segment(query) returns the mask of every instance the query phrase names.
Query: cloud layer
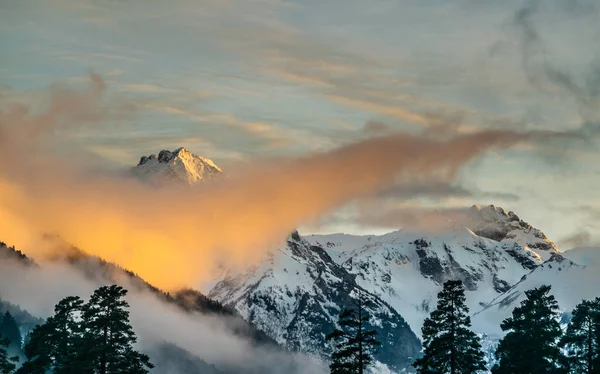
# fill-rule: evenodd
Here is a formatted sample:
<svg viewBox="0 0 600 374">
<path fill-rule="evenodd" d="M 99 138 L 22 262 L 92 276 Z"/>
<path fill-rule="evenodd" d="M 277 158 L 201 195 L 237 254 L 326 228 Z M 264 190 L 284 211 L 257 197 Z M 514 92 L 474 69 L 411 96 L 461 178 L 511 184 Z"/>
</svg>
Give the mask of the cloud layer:
<svg viewBox="0 0 600 374">
<path fill-rule="evenodd" d="M 452 180 L 461 166 L 492 148 L 507 147 L 537 135 L 503 131 L 484 131 L 443 140 L 400 133 L 365 140 L 327 152 L 299 158 L 281 159 L 253 166 L 250 171 L 212 185 L 183 190 L 153 189 L 135 180 L 105 172 L 87 158 L 80 158 L 76 147 L 68 143 L 74 129 L 111 120 L 122 115 L 124 104 L 108 101 L 102 94 L 104 85 L 99 76 L 91 75 L 90 88 L 84 91 L 50 90 L 47 104 L 36 107 L 6 103 L 0 117 L 0 131 L 2 142 L 0 150 L 0 212 L 6 241 L 34 250 L 40 247 L 35 238 L 44 233 L 56 234 L 85 250 L 136 272 L 152 283 L 167 289 L 195 285 L 207 279 L 212 268 L 219 262 L 231 266 L 242 265 L 261 257 L 265 251 L 281 242 L 291 230 L 300 225 L 314 221 L 324 214 L 352 200 L 372 195 L 394 184 L 409 186 L 416 179 Z"/>
</svg>

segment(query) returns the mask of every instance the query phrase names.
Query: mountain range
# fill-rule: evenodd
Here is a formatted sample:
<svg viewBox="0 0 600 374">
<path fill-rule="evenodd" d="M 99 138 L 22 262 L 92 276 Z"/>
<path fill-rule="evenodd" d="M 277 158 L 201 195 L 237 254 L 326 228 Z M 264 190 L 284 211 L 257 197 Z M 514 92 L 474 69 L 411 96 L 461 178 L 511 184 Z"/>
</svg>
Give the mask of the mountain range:
<svg viewBox="0 0 600 374">
<path fill-rule="evenodd" d="M 484 346 L 491 350 L 501 336 L 500 323 L 524 297 L 524 291 L 548 283 L 566 315 L 581 300 L 599 296 L 594 286 L 600 279 L 600 248 L 580 248 L 562 251 L 541 231 L 526 222 L 514 213 L 497 206 L 473 206 L 469 210 L 465 222 L 452 222 L 433 233 L 401 229 L 384 235 L 358 235 L 339 234 L 302 236 L 294 230 L 283 244 L 271 250 L 263 262 L 244 269 L 229 269 L 213 280 L 203 293 L 189 289 L 173 294 L 165 294 L 130 272 L 91 256 L 61 241 L 61 255 L 54 259 L 77 269 L 84 276 L 100 282 L 122 282 L 124 275 L 158 299 L 187 312 L 224 316 L 235 319 L 233 334 L 259 345 L 265 345 L 277 350 L 307 354 L 311 357 L 326 358 L 332 349 L 324 337 L 334 329 L 339 312 L 360 297 L 364 299 L 382 345 L 376 356 L 375 373 L 397 373 L 411 370 L 410 364 L 421 352 L 420 332 L 423 321 L 435 306 L 437 294 L 446 279 L 459 279 L 463 281 L 475 331 L 484 338 Z M 131 169 L 131 175 L 156 185 L 175 184 L 189 186 L 208 183 L 224 175 L 223 171 L 210 160 L 193 154 L 183 147 L 173 151 L 163 150 L 159 154 L 142 157 L 138 165 Z M 241 371 L 211 362 L 185 351 L 189 347 L 165 342 L 159 349 L 170 352 L 177 351 L 176 362 L 185 362 L 186 368 L 208 365 L 217 374 L 221 370 Z M 25 255 L 1 245 L 6 253 L 3 257 L 30 267 L 37 265 Z M 172 359 L 164 367 L 174 364 Z"/>
</svg>

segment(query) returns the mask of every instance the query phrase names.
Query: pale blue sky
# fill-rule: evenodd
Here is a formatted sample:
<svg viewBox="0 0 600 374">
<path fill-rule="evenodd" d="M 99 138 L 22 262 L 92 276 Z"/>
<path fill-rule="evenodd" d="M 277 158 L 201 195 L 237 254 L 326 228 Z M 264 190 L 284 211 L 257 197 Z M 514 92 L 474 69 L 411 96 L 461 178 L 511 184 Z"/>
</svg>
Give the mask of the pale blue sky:
<svg viewBox="0 0 600 374">
<path fill-rule="evenodd" d="M 446 207 L 494 203 L 516 212 L 558 242 L 573 235 L 597 237 L 600 210 L 598 126 L 600 122 L 600 19 L 597 1 L 385 0 L 296 0 L 4 0 L 0 2 L 0 97 L 20 98 L 56 82 L 78 85 L 84 82 L 89 71 L 99 73 L 107 82 L 110 98 L 134 103 L 136 114 L 111 128 L 88 128 L 76 140 L 96 154 L 123 166 L 135 164 L 141 155 L 182 145 L 224 166 L 265 156 L 298 155 L 332 148 L 365 137 L 365 124 L 369 121 L 382 122 L 394 129 L 418 133 L 436 126 L 457 126 L 457 132 L 482 128 L 549 129 L 585 134 L 589 141 L 564 141 L 494 153 L 464 168 L 459 181 L 416 196 L 400 196 L 407 204 Z M 359 231 L 366 229 L 346 223 L 335 228 Z"/>
</svg>

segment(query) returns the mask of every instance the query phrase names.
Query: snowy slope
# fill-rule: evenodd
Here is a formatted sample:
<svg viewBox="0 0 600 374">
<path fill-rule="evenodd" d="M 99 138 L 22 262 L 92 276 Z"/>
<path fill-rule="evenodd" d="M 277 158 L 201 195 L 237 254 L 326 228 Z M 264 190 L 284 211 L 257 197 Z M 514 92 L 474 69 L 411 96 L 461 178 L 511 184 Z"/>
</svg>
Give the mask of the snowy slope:
<svg viewBox="0 0 600 374">
<path fill-rule="evenodd" d="M 315 245 L 325 246 L 341 264 L 349 273 L 357 275 L 356 281 L 362 287 L 379 296 L 388 303 L 408 321 L 412 329 L 419 335 L 423 320 L 435 306 L 437 293 L 441 290 L 442 283 L 449 279 L 461 279 L 467 288 L 467 301 L 472 310 L 479 310 L 482 304 L 507 290 L 538 265 L 537 257 L 533 257 L 516 242 L 499 242 L 478 236 L 466 228 L 455 227 L 443 233 L 433 236 L 425 236 L 419 232 L 399 231 L 380 236 L 354 237 L 349 235 L 321 236 L 310 236 L 306 239 Z"/>
<path fill-rule="evenodd" d="M 245 318 L 263 330 L 281 344 L 291 349 L 321 355 L 327 355 L 331 348 L 325 339 L 326 334 L 334 330 L 338 314 L 344 307 L 353 307 L 355 300 L 360 292 L 368 301 L 367 309 L 373 317 L 374 325 L 379 331 L 379 338 L 383 344 L 376 357 L 378 361 L 395 369 L 407 368 L 420 350 L 420 342 L 402 317 L 396 310 L 376 296 L 366 291 L 357 284 L 353 276 L 331 259 L 327 252 L 320 247 L 312 246 L 295 232 L 287 239 L 287 244 L 273 252 L 269 259 L 257 267 L 238 273 L 231 273 L 213 288 L 209 296 L 226 305 L 233 307 Z"/>
<path fill-rule="evenodd" d="M 160 185 L 165 184 L 177 184 L 190 185 L 208 182 L 216 178 L 222 174 L 222 170 L 209 159 L 192 154 L 185 148 L 181 147 L 173 151 L 163 150 L 159 152 L 158 157 L 154 154 L 141 157 L 140 162 L 131 171 L 133 175 L 143 180 L 151 183 Z"/>
<path fill-rule="evenodd" d="M 506 240 L 501 242 L 479 236 L 467 228 L 455 225 L 441 234 L 425 236 L 420 232 L 398 231 L 380 236 L 356 236 L 343 234 L 325 235 L 314 235 L 303 238 L 297 233 L 289 237 L 287 245 L 274 251 L 268 259 L 258 266 L 239 272 L 231 272 L 216 283 L 208 296 L 236 309 L 244 318 L 258 326 L 282 345 L 308 353 L 325 354 L 330 350 L 324 341 L 324 335 L 333 329 L 336 316 L 342 305 L 350 305 L 358 289 L 367 292 L 375 307 L 372 311 L 378 322 L 377 328 L 385 339 L 383 347 L 388 351 L 404 353 L 391 357 L 386 352 L 377 359 L 395 369 L 406 368 L 418 348 L 418 342 L 409 348 L 396 346 L 398 341 L 407 341 L 407 337 L 419 336 L 423 321 L 435 306 L 436 296 L 445 280 L 461 278 L 467 289 L 467 300 L 472 311 L 481 310 L 486 303 L 509 290 L 525 276 L 540 265 L 540 257 L 513 241 Z M 494 345 L 495 336 L 485 342 Z M 387 321 L 381 315 L 392 316 Z M 482 334 L 488 330 L 475 329 Z M 403 326 L 401 331 L 392 325 Z M 399 340 L 398 333 L 405 336 Z"/>
<path fill-rule="evenodd" d="M 543 285 L 548 285 L 552 287 L 551 292 L 556 298 L 561 309 L 566 313 L 570 312 L 580 301 L 587 299 L 593 299 L 600 296 L 600 291 L 597 287 L 600 283 L 600 248 L 578 248 L 553 255 L 550 259 L 526 276 L 518 283 L 508 291 L 492 300 L 487 306 L 475 314 L 473 318 L 474 325 L 480 330 L 484 330 L 492 335 L 502 336 L 498 323 L 510 315 L 512 311 L 525 297 L 524 291 Z"/>
</svg>

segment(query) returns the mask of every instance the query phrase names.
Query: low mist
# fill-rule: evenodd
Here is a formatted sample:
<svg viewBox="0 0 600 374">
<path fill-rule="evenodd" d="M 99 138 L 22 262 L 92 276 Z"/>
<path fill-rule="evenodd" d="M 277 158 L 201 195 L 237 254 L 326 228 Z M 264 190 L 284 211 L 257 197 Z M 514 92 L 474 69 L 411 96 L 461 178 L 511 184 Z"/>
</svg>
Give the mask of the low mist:
<svg viewBox="0 0 600 374">
<path fill-rule="evenodd" d="M 139 339 L 138 345 L 140 349 L 150 353 L 155 362 L 160 360 L 164 350 L 160 348 L 167 343 L 183 348 L 196 357 L 221 369 L 247 373 L 280 373 L 276 368 L 291 367 L 299 368 L 295 371 L 286 370 L 290 374 L 304 374 L 325 372 L 321 363 L 301 354 L 293 355 L 287 352 L 266 347 L 258 347 L 250 341 L 232 333 L 232 327 L 241 321 L 225 316 L 207 315 L 195 312 L 184 312 L 176 306 L 163 302 L 151 291 L 142 291 L 120 274 L 113 274 L 117 277 L 121 276 L 119 283 L 130 291 L 126 298 L 130 305 L 131 323 Z M 1 258 L 0 265 L 0 298 L 17 305 L 38 317 L 46 318 L 53 313 L 54 305 L 61 299 L 67 296 L 80 296 L 86 301 L 96 288 L 111 283 L 103 280 L 86 277 L 81 270 L 65 262 L 44 262 L 37 266 L 25 266 L 13 259 Z M 101 273 L 107 269 L 97 268 L 95 273 Z M 168 373 L 180 374 L 171 370 Z"/>
</svg>

